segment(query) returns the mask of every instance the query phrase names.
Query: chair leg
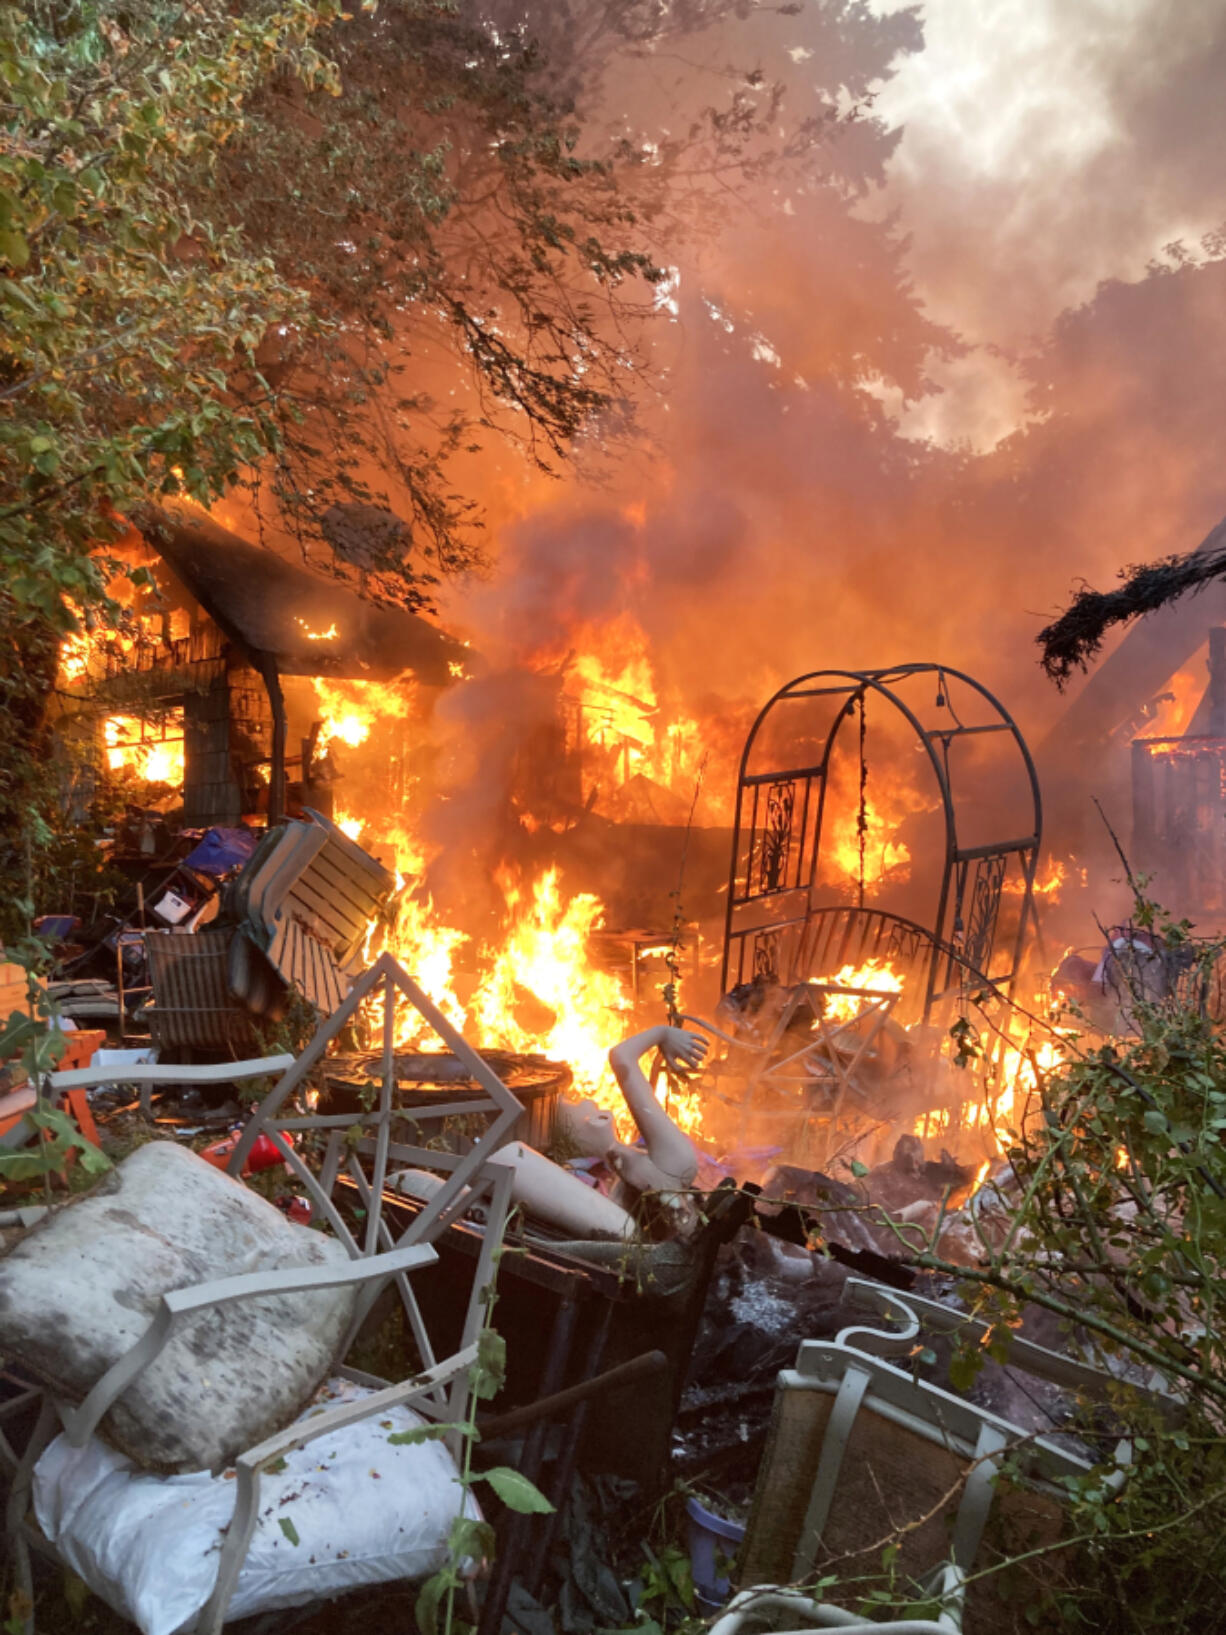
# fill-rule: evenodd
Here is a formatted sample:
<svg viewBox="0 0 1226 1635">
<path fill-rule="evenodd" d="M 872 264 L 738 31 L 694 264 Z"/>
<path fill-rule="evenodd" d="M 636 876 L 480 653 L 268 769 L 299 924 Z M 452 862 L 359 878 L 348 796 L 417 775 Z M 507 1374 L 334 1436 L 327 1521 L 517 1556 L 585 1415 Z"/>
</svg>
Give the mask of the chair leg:
<svg viewBox="0 0 1226 1635">
<path fill-rule="evenodd" d="M 19 1596 L 23 1597 L 27 1608 L 21 1626 L 21 1635 L 35 1635 L 33 1604 L 33 1585 L 29 1546 L 25 1536 L 25 1518 L 29 1507 L 33 1473 L 36 1463 L 57 1429 L 58 1421 L 53 1402 L 44 1397 L 37 1422 L 26 1447 L 14 1471 L 5 1507 L 5 1535 L 6 1553 L 12 1566 L 14 1588 Z"/>
<path fill-rule="evenodd" d="M 260 1470 L 246 1466 L 240 1459 L 237 1467 L 235 1508 L 219 1556 L 218 1573 L 213 1592 L 201 1613 L 196 1627 L 198 1635 L 220 1635 L 225 1622 L 226 1613 L 257 1523 L 260 1480 Z"/>
<path fill-rule="evenodd" d="M 859 1408 L 872 1376 L 862 1368 L 847 1366 L 826 1427 L 806 1515 L 794 1555 L 792 1575 L 797 1582 L 806 1578 L 815 1564 L 822 1536 L 832 1505 L 845 1451 Z"/>
</svg>

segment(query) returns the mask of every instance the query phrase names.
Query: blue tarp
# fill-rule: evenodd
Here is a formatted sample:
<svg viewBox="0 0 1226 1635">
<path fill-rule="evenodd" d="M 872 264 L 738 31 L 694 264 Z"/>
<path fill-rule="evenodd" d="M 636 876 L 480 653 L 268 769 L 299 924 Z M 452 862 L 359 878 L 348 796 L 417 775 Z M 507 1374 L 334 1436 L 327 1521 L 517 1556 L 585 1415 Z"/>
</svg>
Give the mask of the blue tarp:
<svg viewBox="0 0 1226 1635">
<path fill-rule="evenodd" d="M 209 828 L 196 848 L 183 860 L 186 866 L 200 873 L 216 878 L 223 876 L 244 865 L 255 851 L 260 836 L 245 827 L 229 828 Z"/>
</svg>

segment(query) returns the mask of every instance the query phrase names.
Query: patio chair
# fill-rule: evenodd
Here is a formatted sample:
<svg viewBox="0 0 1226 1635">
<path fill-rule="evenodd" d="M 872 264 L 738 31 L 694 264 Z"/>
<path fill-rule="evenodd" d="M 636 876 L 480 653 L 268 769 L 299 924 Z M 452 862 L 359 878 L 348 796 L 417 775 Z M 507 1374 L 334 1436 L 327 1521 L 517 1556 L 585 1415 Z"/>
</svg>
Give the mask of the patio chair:
<svg viewBox="0 0 1226 1635">
<path fill-rule="evenodd" d="M 117 1066 L 113 1064 L 57 1071 L 48 1075 L 44 1089 L 50 1096 L 71 1095 L 110 1084 L 126 1084 L 138 1088 L 142 1115 L 146 1118 L 152 1117 L 152 1092 L 157 1087 L 166 1085 L 200 1087 L 238 1084 L 247 1080 L 284 1074 L 294 1063 L 295 1057 L 286 1053 L 279 1053 L 272 1056 L 209 1064 L 175 1064 L 152 1062 L 129 1063 Z"/>
<path fill-rule="evenodd" d="M 835 1628 L 873 1635 L 960 1635 L 968 1607 L 968 1578 L 985 1551 L 1004 1557 L 1021 1551 L 1021 1540 L 1058 1546 L 1063 1520 L 1059 1478 L 1086 1474 L 1092 1463 L 1065 1440 L 1033 1435 L 885 1360 L 914 1350 L 922 1321 L 943 1332 L 964 1325 L 980 1336 L 987 1327 L 932 1301 L 851 1278 L 847 1295 L 892 1323 L 890 1330 L 851 1326 L 831 1341 L 804 1341 L 794 1368 L 780 1374 L 768 1448 L 761 1468 L 740 1562 L 741 1590 L 715 1625 L 711 1635 Z M 892 1539 L 900 1544 L 894 1565 L 916 1600 L 932 1602 L 932 1616 L 885 1620 L 812 1598 L 804 1588 L 827 1571 L 868 1587 L 883 1580 L 882 1551 Z M 1105 1374 L 1015 1336 L 1010 1363 L 1100 1399 L 1111 1382 Z M 1012 1610 L 987 1579 L 969 1585 L 973 1635 L 995 1635 L 1014 1628 Z M 1117 1465 L 1127 1463 L 1128 1448 L 1116 1448 Z"/>
<path fill-rule="evenodd" d="M 452 1429 L 441 1437 L 453 1457 L 459 1449 L 481 1329 L 485 1323 L 510 1196 L 511 1170 L 496 1162 L 496 1147 L 522 1113 L 520 1105 L 478 1054 L 455 1032 L 408 975 L 386 955 L 357 984 L 258 1108 L 229 1162 L 230 1176 L 240 1177 L 249 1149 L 262 1134 L 273 1142 L 310 1199 L 316 1223 L 324 1223 L 349 1256 L 347 1263 L 245 1273 L 163 1293 L 145 1334 L 99 1378 L 79 1405 L 33 1389 L 27 1380 L 16 1398 L 0 1407 L 0 1465 L 11 1479 L 5 1521 L 19 1588 L 30 1584 L 29 1548 L 56 1554 L 27 1514 L 36 1470 L 61 1426 L 71 1448 L 95 1447 L 114 1458 L 93 1435 L 110 1407 L 146 1373 L 183 1322 L 200 1312 L 271 1295 L 352 1287 L 357 1294 L 332 1374 L 339 1395 L 349 1386 L 369 1393 L 310 1413 L 243 1450 L 234 1462 L 234 1503 L 217 1556 L 216 1581 L 194 1628 L 206 1635 L 221 1631 L 261 1514 L 261 1479 L 296 1450 L 325 1436 L 351 1434 L 409 1404 L 426 1420 Z M 481 1142 L 466 1154 L 429 1150 L 397 1141 L 398 1126 L 456 1113 L 455 1107 L 407 1111 L 398 1106 L 393 1075 L 397 1006 L 406 1000 L 431 1025 L 480 1087 L 463 1109 L 494 1115 Z M 363 1001 L 376 992 L 383 999 L 383 1081 L 368 1112 L 301 1115 L 286 1103 Z M 460 1346 L 449 1358 L 437 1359 L 409 1279 L 438 1259 L 432 1243 L 454 1220 L 478 1203 L 485 1209 L 484 1239 L 474 1272 Z M 399 1294 L 422 1366 L 402 1381 L 388 1382 L 343 1362 L 379 1294 L 391 1285 Z M 431 1165 L 448 1173 L 445 1185 L 397 1238 L 381 1205 L 389 1161 Z M 322 1172 L 317 1177 L 302 1159 L 305 1135 L 318 1131 L 326 1143 Z M 36 1426 L 21 1450 L 6 1427 L 32 1413 L 36 1395 L 42 1397 Z"/>
</svg>

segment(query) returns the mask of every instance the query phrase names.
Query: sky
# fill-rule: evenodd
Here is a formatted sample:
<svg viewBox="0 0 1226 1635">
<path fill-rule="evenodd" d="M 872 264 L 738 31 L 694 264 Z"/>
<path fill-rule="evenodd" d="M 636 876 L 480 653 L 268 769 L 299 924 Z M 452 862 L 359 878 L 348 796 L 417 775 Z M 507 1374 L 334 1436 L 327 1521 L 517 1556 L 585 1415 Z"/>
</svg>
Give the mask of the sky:
<svg viewBox="0 0 1226 1635">
<path fill-rule="evenodd" d="M 946 392 L 903 415 L 911 433 L 989 446 L 1017 424 L 1026 408 L 1012 360 L 1036 344 L 1061 312 L 1090 300 L 1103 279 L 1137 280 L 1167 244 L 1180 239 L 1196 255 L 1203 236 L 1226 222 L 1226 97 L 1226 5 L 1220 0 L 927 0 L 922 7 L 925 49 L 899 59 L 894 76 L 878 91 L 875 112 L 902 133 L 881 188 L 864 206 L 876 217 L 894 213 L 911 240 L 907 263 L 929 314 L 973 343 L 969 356 L 932 369 Z M 887 0 L 872 0 L 879 14 L 901 9 Z"/>
</svg>

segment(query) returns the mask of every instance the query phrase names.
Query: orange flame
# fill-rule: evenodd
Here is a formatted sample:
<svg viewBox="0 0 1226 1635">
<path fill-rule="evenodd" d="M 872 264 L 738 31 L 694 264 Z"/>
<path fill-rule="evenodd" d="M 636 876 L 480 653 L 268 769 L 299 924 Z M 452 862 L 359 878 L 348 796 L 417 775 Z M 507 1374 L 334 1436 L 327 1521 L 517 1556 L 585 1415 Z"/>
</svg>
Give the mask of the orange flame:
<svg viewBox="0 0 1226 1635">
<path fill-rule="evenodd" d="M 182 783 L 184 775 L 184 747 L 182 739 L 163 741 L 146 739 L 144 724 L 136 717 L 117 715 L 107 719 L 103 727 L 108 766 L 112 771 L 127 769 L 146 782 L 176 786 Z"/>
<path fill-rule="evenodd" d="M 1183 670 L 1175 675 L 1163 691 L 1170 696 L 1164 698 L 1155 713 L 1144 722 L 1137 735 L 1144 738 L 1168 738 L 1182 736 L 1187 733 L 1206 685 L 1204 673 L 1198 675 L 1192 670 Z"/>
<path fill-rule="evenodd" d="M 904 981 L 888 961 L 875 957 L 858 967 L 846 963 L 834 976 L 818 979 L 839 988 L 862 990 L 881 994 L 902 993 Z M 832 1021 L 852 1020 L 872 1002 L 854 992 L 844 994 L 830 993 L 825 995 L 825 1016 Z"/>
<path fill-rule="evenodd" d="M 317 750 L 322 754 L 334 740 L 338 740 L 353 749 L 366 743 L 375 725 L 382 720 L 409 721 L 412 717 L 415 706 L 415 690 L 411 676 L 404 676 L 391 683 L 330 680 L 313 677 L 312 684 L 321 718 L 321 727 L 317 740 Z"/>
</svg>

